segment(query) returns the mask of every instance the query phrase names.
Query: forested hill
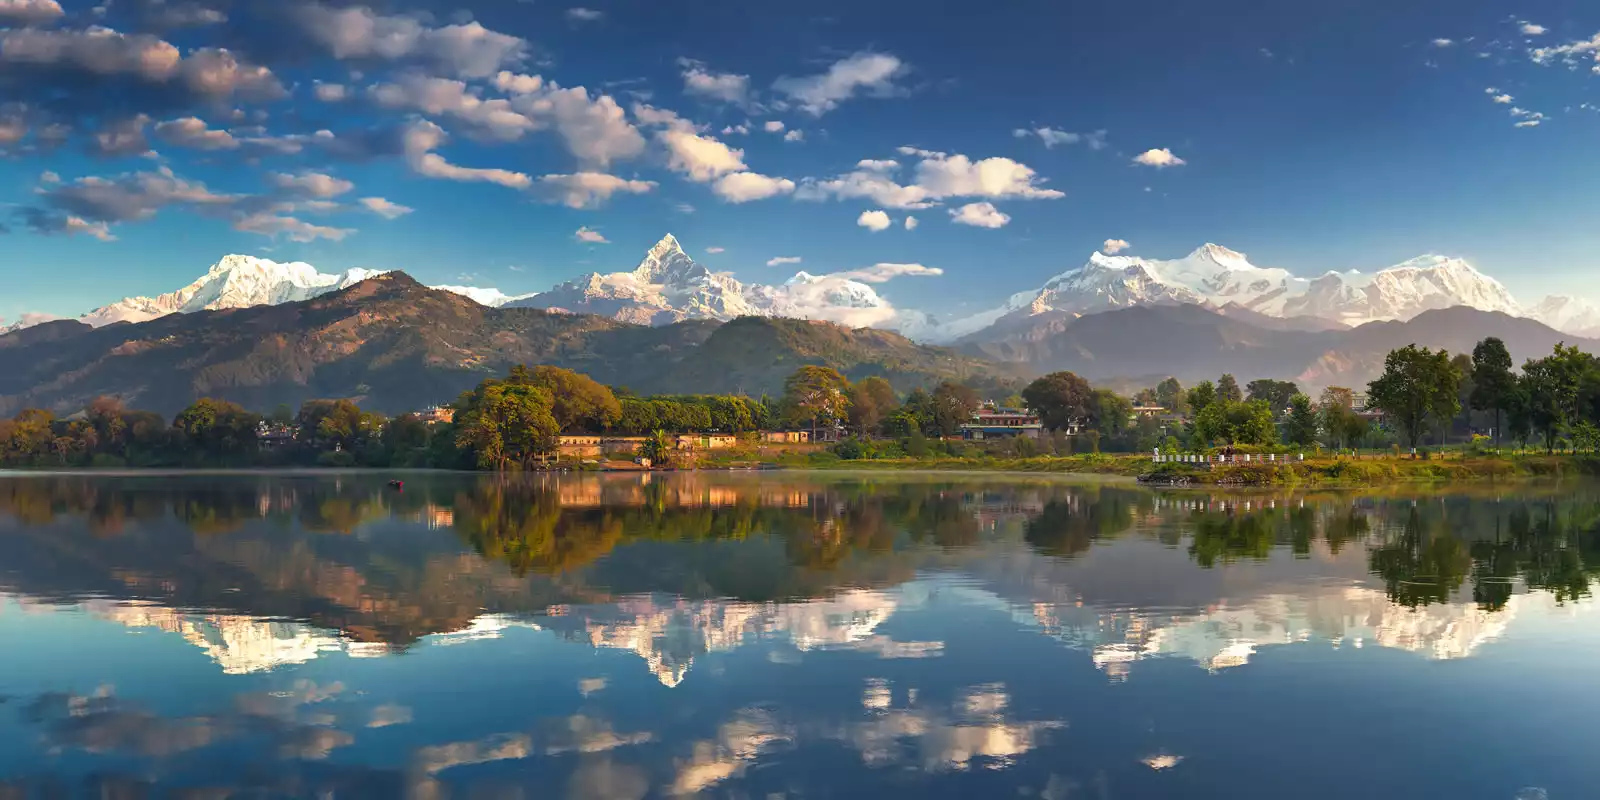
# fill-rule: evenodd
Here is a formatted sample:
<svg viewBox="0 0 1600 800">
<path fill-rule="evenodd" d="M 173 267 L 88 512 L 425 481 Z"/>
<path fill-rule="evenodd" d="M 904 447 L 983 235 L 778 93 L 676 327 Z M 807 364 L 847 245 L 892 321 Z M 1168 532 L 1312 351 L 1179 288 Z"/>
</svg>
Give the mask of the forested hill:
<svg viewBox="0 0 1600 800">
<path fill-rule="evenodd" d="M 0 416 L 33 406 L 70 414 L 102 394 L 120 397 L 129 405 L 170 414 L 207 395 L 253 408 L 296 407 L 311 398 L 350 398 L 371 410 L 394 413 L 443 402 L 516 364 L 556 364 L 641 393 L 781 393 L 783 379 L 801 364 L 832 366 L 852 379 L 881 374 L 902 390 L 953 378 L 992 382 L 1002 374 L 985 361 L 942 348 L 918 345 L 896 334 L 799 320 L 743 318 L 727 323 L 692 321 L 659 327 L 634 326 L 603 318 L 520 308 L 494 310 L 452 293 L 426 288 L 405 274 L 395 271 L 302 303 L 172 315 L 143 323 L 94 328 L 75 322 L 53 322 L 0 337 Z"/>
</svg>

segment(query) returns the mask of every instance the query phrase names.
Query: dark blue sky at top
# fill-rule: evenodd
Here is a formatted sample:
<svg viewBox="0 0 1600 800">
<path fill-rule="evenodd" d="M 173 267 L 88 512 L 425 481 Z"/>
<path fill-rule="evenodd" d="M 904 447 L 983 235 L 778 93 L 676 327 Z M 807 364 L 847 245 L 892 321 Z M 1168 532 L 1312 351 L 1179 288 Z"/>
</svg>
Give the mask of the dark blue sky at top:
<svg viewBox="0 0 1600 800">
<path fill-rule="evenodd" d="M 1600 64 L 1582 44 L 1538 61 L 1531 51 L 1579 44 L 1600 36 L 1600 4 L 1569 2 L 1221 2 L 919 3 L 580 2 L 598 14 L 575 19 L 573 2 L 384 3 L 371 11 L 434 30 L 468 21 L 526 42 L 524 58 L 495 66 L 613 98 L 646 146 L 603 164 L 581 158 L 549 121 L 513 140 L 494 141 L 450 114 L 373 102 L 367 89 L 408 76 L 461 79 L 484 100 L 510 97 L 488 71 L 418 56 L 341 58 L 304 27 L 306 1 L 166 3 L 118 1 L 99 16 L 85 0 L 63 0 L 64 17 L 33 21 L 29 32 L 81 32 L 90 25 L 151 33 L 184 51 L 217 46 L 271 70 L 283 96 L 173 91 L 177 76 L 153 80 L 17 56 L 12 38 L 0 43 L 0 223 L 0 318 L 31 311 L 72 314 L 128 294 L 154 294 L 181 286 L 228 252 L 310 262 L 326 273 L 355 266 L 404 269 L 426 283 L 466 283 L 528 293 L 585 271 L 626 269 L 670 230 L 698 260 L 748 281 L 779 282 L 799 267 L 818 274 L 889 262 L 939 267 L 943 276 L 898 278 L 877 288 L 898 305 L 945 313 L 979 309 L 1079 264 L 1106 239 L 1126 239 L 1135 255 L 1175 258 L 1210 240 L 1249 254 L 1255 263 L 1310 275 L 1330 269 L 1376 269 L 1429 251 L 1465 257 L 1529 303 L 1552 291 L 1600 298 L 1584 279 L 1600 266 Z M 814 197 L 806 181 L 838 178 L 864 159 L 898 159 L 897 184 L 915 185 L 917 157 L 896 152 L 904 146 L 978 159 L 1007 158 L 1034 171 L 1032 187 L 1066 196 L 1029 199 L 1012 192 L 939 195 L 905 210 L 871 197 Z M 396 146 L 268 152 L 241 145 L 207 151 L 156 136 L 158 123 L 192 116 L 242 139 L 369 135 L 375 139 L 430 120 L 450 138 L 426 151 L 454 165 L 524 174 L 533 188 L 424 175 Z M 676 113 L 683 129 L 743 151 L 744 171 L 794 182 L 798 189 L 736 204 L 669 158 L 661 124 L 640 117 L 638 102 Z M 862 53 L 896 57 L 902 70 L 814 116 L 774 82 L 823 74 L 832 65 Z M 141 173 L 203 189 L 209 200 L 74 201 L 64 189 Z M 538 178 L 587 170 L 656 186 L 572 208 L 539 189 Z M 749 75 L 749 99 L 737 104 L 686 92 L 681 59 L 695 59 L 707 73 Z M 93 134 L 141 113 L 151 153 L 94 154 Z M 332 176 L 354 187 L 312 195 L 273 186 L 271 174 Z M 156 26 L 158 10 L 219 11 L 227 20 L 175 29 Z M 999 228 L 957 224 L 951 212 L 985 201 L 1010 220 Z M 1018 127 L 1104 135 L 1104 148 L 1015 136 Z M 1162 168 L 1133 163 L 1138 154 L 1163 147 L 1186 163 Z M 358 201 L 377 197 L 413 210 L 389 220 Z M 860 213 L 881 208 L 894 224 L 881 232 L 856 225 Z M 342 103 L 317 99 L 316 80 L 350 87 Z M 771 119 L 805 135 L 797 143 L 761 129 Z M 597 231 L 608 243 L 579 241 L 579 228 Z M 800 257 L 800 264 L 766 265 L 774 257 Z"/>
</svg>

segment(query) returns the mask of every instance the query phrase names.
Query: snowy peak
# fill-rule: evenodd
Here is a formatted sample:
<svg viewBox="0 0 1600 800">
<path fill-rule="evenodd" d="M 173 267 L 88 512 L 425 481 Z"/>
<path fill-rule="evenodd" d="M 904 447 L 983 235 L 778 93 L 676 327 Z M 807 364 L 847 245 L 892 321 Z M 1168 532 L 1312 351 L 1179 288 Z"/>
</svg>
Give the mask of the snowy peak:
<svg viewBox="0 0 1600 800">
<path fill-rule="evenodd" d="M 684 252 L 678 240 L 670 232 L 650 249 L 633 273 L 637 279 L 650 284 L 659 284 L 685 280 L 694 277 L 709 274 L 709 270 L 695 262 Z"/>
<path fill-rule="evenodd" d="M 1562 295 L 1549 295 L 1528 311 L 1530 317 L 1561 332 L 1589 338 L 1600 338 L 1600 308 L 1588 300 Z"/>
</svg>

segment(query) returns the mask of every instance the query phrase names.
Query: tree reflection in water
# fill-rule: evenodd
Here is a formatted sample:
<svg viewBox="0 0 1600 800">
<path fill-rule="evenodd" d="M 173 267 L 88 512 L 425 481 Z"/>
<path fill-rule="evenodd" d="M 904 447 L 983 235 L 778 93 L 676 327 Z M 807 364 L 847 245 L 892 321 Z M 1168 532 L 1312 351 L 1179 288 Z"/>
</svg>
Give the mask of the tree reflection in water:
<svg viewBox="0 0 1600 800">
<path fill-rule="evenodd" d="M 471 598 L 440 589 L 458 607 L 521 608 L 545 598 L 612 596 L 620 592 L 655 591 L 757 600 L 823 596 L 842 586 L 886 586 L 908 579 L 924 568 L 961 565 L 997 543 L 1015 542 L 1049 558 L 1076 559 L 1120 538 L 1141 538 L 1186 551 L 1196 566 L 1207 569 L 1276 557 L 1333 558 L 1354 546 L 1365 547 L 1368 568 L 1396 603 L 1412 607 L 1455 601 L 1466 590 L 1481 608 L 1497 611 L 1522 586 L 1568 601 L 1588 596 L 1600 558 L 1600 502 L 1588 488 L 1498 493 L 1459 491 L 1401 496 L 1328 493 L 1232 494 L 1161 493 L 1130 486 L 1027 480 L 828 478 L 797 474 L 751 479 L 701 473 L 656 477 L 418 476 L 397 493 L 378 475 L 309 476 L 265 475 L 195 478 L 62 476 L 0 479 L 0 533 L 33 574 L 21 584 L 63 583 L 62 591 L 106 592 L 121 587 L 159 587 L 202 604 L 224 585 L 321 604 L 372 606 L 376 595 L 393 607 L 428 606 L 424 586 L 446 586 L 452 572 L 478 574 Z M 414 531 L 448 528 L 482 563 L 469 568 L 452 555 L 448 540 Z M 509 591 L 487 568 L 493 565 L 526 582 Z M 386 537 L 354 537 L 367 528 L 388 530 Z M 428 611 L 418 619 L 455 618 Z"/>
</svg>

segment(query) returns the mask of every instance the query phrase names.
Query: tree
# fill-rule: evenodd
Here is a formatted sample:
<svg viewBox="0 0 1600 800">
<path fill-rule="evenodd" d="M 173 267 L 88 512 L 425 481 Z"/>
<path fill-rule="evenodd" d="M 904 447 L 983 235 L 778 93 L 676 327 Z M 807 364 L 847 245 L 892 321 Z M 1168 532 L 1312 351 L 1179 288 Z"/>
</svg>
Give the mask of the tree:
<svg viewBox="0 0 1600 800">
<path fill-rule="evenodd" d="M 649 460 L 652 466 L 668 464 L 673 445 L 672 441 L 664 430 L 655 430 L 640 443 L 637 452 L 638 456 Z"/>
<path fill-rule="evenodd" d="M 797 422 L 810 422 L 814 441 L 818 424 L 834 425 L 845 418 L 849 405 L 849 399 L 846 393 L 849 384 L 840 373 L 831 368 L 813 365 L 800 366 L 785 382 L 785 404 Z"/>
<path fill-rule="evenodd" d="M 1210 381 L 1203 381 L 1188 391 L 1186 400 L 1190 413 L 1197 414 L 1218 399 L 1216 388 Z"/>
<path fill-rule="evenodd" d="M 1098 389 L 1093 391 L 1094 401 L 1092 416 L 1095 428 L 1100 432 L 1102 440 L 1115 449 L 1126 449 L 1121 447 L 1125 442 L 1121 441 L 1132 428 L 1133 406 L 1128 400 L 1107 389 Z"/>
<path fill-rule="evenodd" d="M 310 400 L 303 404 L 296 418 L 299 441 L 314 448 L 327 450 L 336 449 L 347 451 L 354 450 L 363 432 L 362 410 L 353 402 L 348 400 Z"/>
<path fill-rule="evenodd" d="M 1216 395 L 1218 399 L 1231 402 L 1241 402 L 1244 398 L 1239 386 L 1233 375 L 1224 373 L 1219 379 L 1216 386 Z"/>
<path fill-rule="evenodd" d="M 1452 419 L 1461 407 L 1457 391 L 1461 377 L 1451 363 L 1449 353 L 1444 350 L 1435 351 L 1413 344 L 1390 352 L 1386 357 L 1384 374 L 1369 384 L 1369 406 L 1382 412 L 1391 421 L 1413 449 L 1417 447 L 1429 421 Z"/>
<path fill-rule="evenodd" d="M 1533 430 L 1541 434 L 1548 452 L 1552 452 L 1561 433 L 1580 419 L 1580 391 L 1588 375 L 1595 370 L 1594 359 L 1576 347 L 1557 344 L 1552 355 L 1536 360 L 1531 359 L 1524 363 L 1522 384 L 1526 393 L 1528 420 Z"/>
<path fill-rule="evenodd" d="M 965 385 L 944 381 L 937 386 L 932 394 L 934 425 L 942 436 L 954 436 L 960 433 L 961 425 L 970 422 L 974 412 L 979 408 L 980 401 L 975 391 Z"/>
<path fill-rule="evenodd" d="M 848 415 L 850 426 L 858 435 L 865 436 L 878 432 L 889 415 L 896 409 L 897 401 L 896 394 L 888 381 L 881 377 L 872 376 L 863 379 L 850 387 L 848 395 L 850 403 Z"/>
<path fill-rule="evenodd" d="M 1512 358 L 1503 341 L 1494 337 L 1488 337 L 1478 343 L 1474 348 L 1472 356 L 1472 376 L 1473 390 L 1469 400 L 1472 409 L 1494 413 L 1494 441 L 1497 448 L 1501 431 L 1501 416 L 1508 407 L 1516 385 L 1516 378 L 1512 371 L 1513 365 Z"/>
<path fill-rule="evenodd" d="M 1187 407 L 1187 398 L 1177 378 L 1169 377 L 1158 383 L 1155 389 L 1157 404 L 1171 412 L 1178 413 L 1184 412 Z"/>
<path fill-rule="evenodd" d="M 552 402 L 547 390 L 524 382 L 512 383 L 492 380 L 483 382 L 475 391 L 467 393 L 457 404 L 456 439 L 458 449 L 471 450 L 479 467 L 504 470 L 509 462 L 525 466 L 534 458 L 555 449 L 559 428 L 551 410 Z"/>
<path fill-rule="evenodd" d="M 1050 430 L 1071 430 L 1089 420 L 1094 412 L 1093 391 L 1086 380 L 1070 372 L 1063 371 L 1049 374 L 1035 380 L 1023 390 L 1022 395 L 1030 409 L 1040 416 L 1043 426 Z"/>
<path fill-rule="evenodd" d="M 1303 393 L 1296 393 L 1289 399 L 1289 412 L 1285 427 L 1284 439 L 1290 444 L 1308 446 L 1315 443 L 1318 427 L 1317 413 L 1313 408 L 1311 399 Z"/>
<path fill-rule="evenodd" d="M 621 417 L 621 407 L 611 389 L 587 376 L 573 371 L 557 367 L 541 365 L 531 368 L 513 367 L 507 383 L 525 383 L 545 389 L 551 398 L 553 415 L 561 430 L 581 431 L 599 433 L 615 425 Z"/>
<path fill-rule="evenodd" d="M 1297 385 L 1291 381 L 1283 381 L 1271 379 L 1258 379 L 1250 382 L 1247 386 L 1247 400 L 1263 400 L 1267 402 L 1274 412 L 1281 412 L 1290 408 L 1292 398 L 1299 393 Z"/>
</svg>

